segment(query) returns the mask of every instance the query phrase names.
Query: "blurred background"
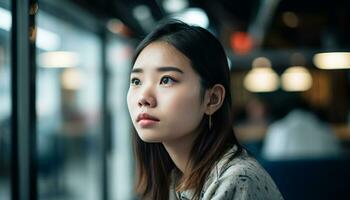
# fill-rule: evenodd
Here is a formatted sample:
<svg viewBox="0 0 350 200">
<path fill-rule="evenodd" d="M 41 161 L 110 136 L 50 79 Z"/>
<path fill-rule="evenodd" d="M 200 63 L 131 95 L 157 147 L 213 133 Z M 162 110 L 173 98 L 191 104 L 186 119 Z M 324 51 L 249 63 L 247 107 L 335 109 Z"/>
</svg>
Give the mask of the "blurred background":
<svg viewBox="0 0 350 200">
<path fill-rule="evenodd" d="M 244 1 L 232 0 L 111 0 L 30 0 L 28 7 L 33 20 L 29 20 L 29 26 L 35 26 L 36 40 L 31 46 L 28 56 L 32 62 L 19 68 L 17 63 L 22 59 L 15 53 L 22 41 L 16 40 L 17 26 L 28 20 L 30 16 L 20 16 L 18 7 L 24 3 L 16 0 L 0 0 L 0 200 L 18 199 L 17 194 L 26 191 L 16 187 L 22 183 L 16 172 L 22 169 L 18 161 L 21 144 L 27 144 L 34 155 L 26 158 L 26 163 L 34 163 L 32 170 L 23 173 L 29 178 L 35 193 L 27 199 L 57 200 L 136 199 L 133 192 L 134 176 L 134 164 L 131 141 L 131 125 L 126 105 L 126 94 L 129 84 L 129 73 L 133 51 L 140 40 L 155 27 L 158 21 L 169 18 L 174 18 L 204 27 L 217 36 L 225 48 L 230 66 L 233 98 L 234 129 L 239 140 L 261 163 L 271 175 L 286 199 L 350 199 L 347 186 L 350 179 L 350 3 L 346 0 L 248 0 Z M 29 99 L 34 99 L 33 109 L 28 113 L 36 119 L 26 125 L 20 124 L 14 113 L 20 112 L 21 101 L 15 93 L 22 89 Z M 30 89 L 22 88 L 16 75 L 24 68 L 35 70 L 28 83 L 35 85 Z M 34 142 L 18 141 L 22 129 Z"/>
</svg>

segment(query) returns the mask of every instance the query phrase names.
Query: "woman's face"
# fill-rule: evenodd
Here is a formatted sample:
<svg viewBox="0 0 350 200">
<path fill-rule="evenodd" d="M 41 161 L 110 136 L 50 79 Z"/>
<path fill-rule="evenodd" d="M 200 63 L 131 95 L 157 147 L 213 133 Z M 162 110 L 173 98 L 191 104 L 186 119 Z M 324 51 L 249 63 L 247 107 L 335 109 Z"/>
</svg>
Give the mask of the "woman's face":
<svg viewBox="0 0 350 200">
<path fill-rule="evenodd" d="M 205 112 L 205 106 L 201 102 L 201 94 L 200 77 L 192 68 L 189 59 L 171 45 L 165 42 L 153 42 L 144 48 L 136 59 L 130 78 L 130 85 L 127 97 L 128 107 L 132 121 L 140 138 L 146 142 L 162 142 L 173 141 L 195 134 Z"/>
</svg>

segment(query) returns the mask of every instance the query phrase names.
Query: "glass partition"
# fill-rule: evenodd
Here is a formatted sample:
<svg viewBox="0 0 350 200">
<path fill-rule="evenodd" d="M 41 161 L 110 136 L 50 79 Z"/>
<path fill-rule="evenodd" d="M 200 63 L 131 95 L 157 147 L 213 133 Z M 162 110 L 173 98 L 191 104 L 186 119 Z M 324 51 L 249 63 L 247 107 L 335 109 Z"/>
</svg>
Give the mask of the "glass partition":
<svg viewBox="0 0 350 200">
<path fill-rule="evenodd" d="M 101 39 L 95 34 L 79 28 L 67 21 L 60 20 L 49 13 L 40 11 L 37 18 L 38 32 L 36 44 L 37 48 L 37 139 L 38 161 L 38 190 L 40 199 L 76 199 L 95 200 L 101 198 L 101 155 L 100 151 L 101 117 L 101 66 L 102 60 Z"/>
<path fill-rule="evenodd" d="M 5 200 L 10 200 L 11 198 L 11 155 L 11 119 L 10 121 L 11 113 L 11 58 L 11 36 L 11 21 L 10 0 L 0 0 L 0 199 Z"/>
<path fill-rule="evenodd" d="M 134 199 L 134 161 L 132 152 L 131 129 L 131 123 L 127 108 L 126 100 L 126 96 L 129 85 L 129 75 L 131 64 L 131 59 L 133 51 L 133 46 L 129 42 L 117 37 L 109 37 L 107 49 L 107 62 L 109 78 L 108 85 L 108 102 L 109 110 L 111 113 L 111 122 L 112 126 L 111 137 L 111 151 L 109 167 L 110 171 L 109 182 L 110 199 L 122 199 L 129 200 Z"/>
</svg>

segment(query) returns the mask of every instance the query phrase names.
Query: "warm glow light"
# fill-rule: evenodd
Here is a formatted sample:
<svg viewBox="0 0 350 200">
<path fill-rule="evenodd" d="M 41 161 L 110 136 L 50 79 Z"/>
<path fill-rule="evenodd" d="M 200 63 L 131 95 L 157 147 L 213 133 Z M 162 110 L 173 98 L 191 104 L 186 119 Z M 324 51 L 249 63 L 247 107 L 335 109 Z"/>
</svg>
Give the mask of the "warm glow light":
<svg viewBox="0 0 350 200">
<path fill-rule="evenodd" d="M 310 89 L 312 85 L 312 77 L 310 73 L 305 67 L 299 66 L 292 66 L 294 67 L 289 67 L 282 75 L 282 88 L 286 91 L 305 91 Z"/>
<path fill-rule="evenodd" d="M 319 53 L 314 55 L 313 61 L 316 67 L 317 67 L 321 69 L 349 69 L 350 67 L 350 52 L 332 52 L 328 53 Z"/>
<path fill-rule="evenodd" d="M 252 67 L 255 68 L 260 67 L 264 67 L 271 68 L 272 66 L 271 62 L 268 58 L 264 57 L 258 57 L 254 59 L 252 63 Z"/>
<path fill-rule="evenodd" d="M 59 51 L 55 51 L 57 52 L 49 52 L 43 53 L 39 55 L 39 64 L 41 67 L 54 68 L 59 68 L 76 67 L 79 63 L 79 57 L 77 53 L 71 52 Z"/>
<path fill-rule="evenodd" d="M 112 19 L 107 22 L 107 27 L 110 32 L 117 34 L 120 32 L 121 32 L 122 28 L 125 25 L 118 19 Z"/>
<path fill-rule="evenodd" d="M 73 68 L 69 69 L 67 69 L 63 72 L 62 77 L 62 87 L 65 89 L 72 90 L 76 90 L 81 88 L 82 84 L 82 74 L 77 70 Z"/>
<path fill-rule="evenodd" d="M 128 37 L 131 35 L 131 31 L 130 30 L 121 20 L 117 19 L 110 19 L 107 23 L 107 27 L 109 31 L 115 34 L 117 34 Z"/>
<path fill-rule="evenodd" d="M 278 76 L 271 68 L 267 67 L 256 67 L 258 68 L 253 68 L 246 76 L 244 80 L 244 85 L 246 89 L 252 92 L 271 92 L 277 90 L 279 83 L 279 78 Z"/>
<path fill-rule="evenodd" d="M 209 19 L 207 15 L 203 9 L 197 8 L 190 8 L 186 9 L 182 12 L 176 14 L 170 17 L 177 19 L 189 24 L 199 26 L 203 28 L 208 28 L 209 26 Z"/>
</svg>

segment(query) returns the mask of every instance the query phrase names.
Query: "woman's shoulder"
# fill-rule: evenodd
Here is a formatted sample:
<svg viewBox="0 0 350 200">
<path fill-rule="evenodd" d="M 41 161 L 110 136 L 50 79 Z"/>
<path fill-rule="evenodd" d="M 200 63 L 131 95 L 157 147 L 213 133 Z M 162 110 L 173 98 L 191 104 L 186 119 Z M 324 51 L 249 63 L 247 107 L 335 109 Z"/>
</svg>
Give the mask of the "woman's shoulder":
<svg viewBox="0 0 350 200">
<path fill-rule="evenodd" d="M 260 179 L 257 177 L 266 176 L 270 177 L 264 169 L 258 162 L 256 159 L 249 155 L 245 149 L 243 149 L 240 153 L 236 153 L 236 151 L 234 147 L 233 150 L 229 150 L 221 159 L 215 167 L 217 172 L 220 172 L 216 174 L 216 178 L 221 178 L 227 176 L 244 175 L 249 176 L 253 176 L 250 178 L 254 179 L 255 178 Z"/>
<path fill-rule="evenodd" d="M 266 173 L 256 159 L 249 155 L 245 149 L 243 149 L 239 151 L 237 146 L 235 144 L 235 146 L 227 150 L 225 154 L 217 161 L 212 170 L 210 173 L 209 178 L 219 179 L 220 178 L 229 175 L 229 176 L 241 174 L 247 174 Z"/>
<path fill-rule="evenodd" d="M 240 153 L 236 153 L 238 147 L 235 147 L 227 151 L 222 158 L 217 162 L 204 185 L 202 195 L 202 199 L 283 199 L 276 185 L 270 176 L 259 163 L 244 150 Z"/>
</svg>

